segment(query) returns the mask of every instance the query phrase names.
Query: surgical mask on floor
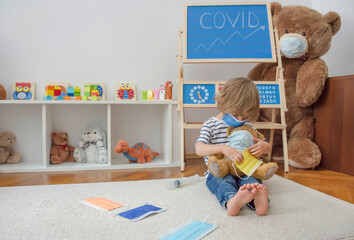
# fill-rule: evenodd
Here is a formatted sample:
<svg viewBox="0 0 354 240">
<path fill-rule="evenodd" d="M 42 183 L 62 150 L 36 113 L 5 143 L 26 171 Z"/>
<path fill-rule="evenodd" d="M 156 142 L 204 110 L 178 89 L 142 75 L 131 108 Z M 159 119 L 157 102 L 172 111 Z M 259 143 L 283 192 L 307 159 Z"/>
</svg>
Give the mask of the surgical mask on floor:
<svg viewBox="0 0 354 240">
<path fill-rule="evenodd" d="M 167 233 L 158 237 L 159 240 L 198 240 L 202 238 L 217 228 L 218 226 L 204 222 L 195 220 L 191 220 L 186 223 Z"/>
</svg>

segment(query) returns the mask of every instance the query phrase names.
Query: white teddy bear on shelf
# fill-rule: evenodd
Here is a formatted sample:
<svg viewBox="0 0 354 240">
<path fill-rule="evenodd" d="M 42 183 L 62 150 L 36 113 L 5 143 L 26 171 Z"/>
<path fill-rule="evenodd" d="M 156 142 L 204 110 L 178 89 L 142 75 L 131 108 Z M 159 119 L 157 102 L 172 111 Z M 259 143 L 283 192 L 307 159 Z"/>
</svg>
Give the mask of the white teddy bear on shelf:
<svg viewBox="0 0 354 240">
<path fill-rule="evenodd" d="M 81 163 L 107 163 L 107 150 L 106 137 L 105 133 L 101 128 L 97 127 L 87 127 L 82 135 L 82 138 L 79 143 L 79 147 L 76 147 L 73 154 L 76 162 Z"/>
</svg>

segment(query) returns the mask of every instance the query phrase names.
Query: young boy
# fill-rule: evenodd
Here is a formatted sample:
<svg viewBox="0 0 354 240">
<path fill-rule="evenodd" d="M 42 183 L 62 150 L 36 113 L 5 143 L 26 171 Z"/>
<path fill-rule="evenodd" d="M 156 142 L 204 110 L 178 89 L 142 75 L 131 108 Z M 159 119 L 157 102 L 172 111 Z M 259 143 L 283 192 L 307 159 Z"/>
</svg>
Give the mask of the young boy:
<svg viewBox="0 0 354 240">
<path fill-rule="evenodd" d="M 258 118 L 259 112 L 259 94 L 255 84 L 250 80 L 246 78 L 236 78 L 228 81 L 216 97 L 217 107 L 221 112 L 216 116 L 211 118 L 204 123 L 198 139 L 196 143 L 196 153 L 200 156 L 204 156 L 206 164 L 210 155 L 215 154 L 222 153 L 231 160 L 241 162 L 243 161 L 243 156 L 241 152 L 234 148 L 229 146 L 229 140 L 226 131 L 228 126 L 223 119 L 224 115 L 230 113 L 236 118 L 240 125 L 245 124 L 253 126 L 246 121 L 254 121 Z M 206 184 L 210 191 L 215 194 L 221 205 L 227 208 L 227 214 L 231 216 L 237 216 L 243 205 L 247 204 L 247 206 L 256 211 L 258 215 L 263 216 L 267 214 L 268 208 L 268 198 L 267 189 L 260 180 L 251 176 L 245 179 L 234 178 L 231 174 L 222 178 L 218 178 L 207 172 L 206 175 L 207 179 Z M 269 152 L 271 148 L 270 144 L 264 141 L 257 139 L 253 139 L 256 143 L 250 147 L 249 152 L 256 157 Z"/>
</svg>

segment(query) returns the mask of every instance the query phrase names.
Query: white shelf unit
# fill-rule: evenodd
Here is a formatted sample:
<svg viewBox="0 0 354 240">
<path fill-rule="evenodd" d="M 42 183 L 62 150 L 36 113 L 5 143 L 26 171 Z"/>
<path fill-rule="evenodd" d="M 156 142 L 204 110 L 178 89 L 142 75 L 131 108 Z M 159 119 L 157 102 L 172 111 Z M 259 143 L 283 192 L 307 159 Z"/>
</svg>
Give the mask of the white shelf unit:
<svg viewBox="0 0 354 240">
<path fill-rule="evenodd" d="M 24 101 L 2 100 L 0 104 L 0 131 L 11 131 L 16 135 L 17 139 L 15 150 L 22 153 L 21 163 L 15 164 L 0 164 L 0 173 L 13 172 L 67 171 L 86 170 L 115 169 L 152 168 L 163 167 L 180 167 L 180 163 L 174 155 L 173 137 L 174 133 L 173 129 L 174 119 L 173 106 L 177 106 L 177 101 L 82 101 L 44 101 L 40 100 Z M 57 165 L 50 164 L 51 133 L 55 131 L 68 132 L 70 145 L 77 146 L 83 131 L 87 126 L 99 126 L 106 132 L 108 153 L 108 164 L 67 162 Z M 121 154 L 114 153 L 114 148 L 120 139 L 126 140 L 130 146 L 141 141 L 149 145 L 152 150 L 161 153 L 153 162 L 141 164 L 131 163 Z"/>
</svg>

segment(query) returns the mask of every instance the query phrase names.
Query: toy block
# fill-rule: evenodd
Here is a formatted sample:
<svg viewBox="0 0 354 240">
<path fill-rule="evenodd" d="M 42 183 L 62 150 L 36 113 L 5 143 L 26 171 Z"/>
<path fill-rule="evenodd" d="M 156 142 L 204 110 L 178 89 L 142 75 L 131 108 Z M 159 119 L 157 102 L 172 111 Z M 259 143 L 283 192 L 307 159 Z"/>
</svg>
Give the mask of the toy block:
<svg viewBox="0 0 354 240">
<path fill-rule="evenodd" d="M 148 100 L 153 100 L 154 94 L 152 90 L 148 90 Z"/>
<path fill-rule="evenodd" d="M 74 96 L 81 96 L 81 88 L 79 87 L 75 87 L 74 90 Z"/>
<path fill-rule="evenodd" d="M 60 96 L 61 94 L 61 88 L 59 87 L 54 87 L 54 96 Z"/>
<path fill-rule="evenodd" d="M 54 86 L 52 85 L 47 85 L 45 88 L 45 90 L 54 90 Z"/>
<path fill-rule="evenodd" d="M 148 91 L 142 91 L 142 100 L 147 100 Z"/>
<path fill-rule="evenodd" d="M 91 96 L 99 96 L 100 95 L 98 90 L 94 90 L 91 92 Z"/>
<path fill-rule="evenodd" d="M 90 96 L 91 90 L 91 86 L 89 85 L 85 85 L 84 90 L 84 96 L 88 96 L 86 97 Z"/>
<path fill-rule="evenodd" d="M 98 86 L 97 84 L 93 84 L 95 85 L 91 85 L 91 89 L 93 90 L 97 90 Z"/>
<path fill-rule="evenodd" d="M 74 96 L 74 87 L 67 87 L 67 95 L 70 96 Z"/>
<path fill-rule="evenodd" d="M 54 96 L 54 90 L 46 90 L 46 94 L 44 95 Z"/>
</svg>

